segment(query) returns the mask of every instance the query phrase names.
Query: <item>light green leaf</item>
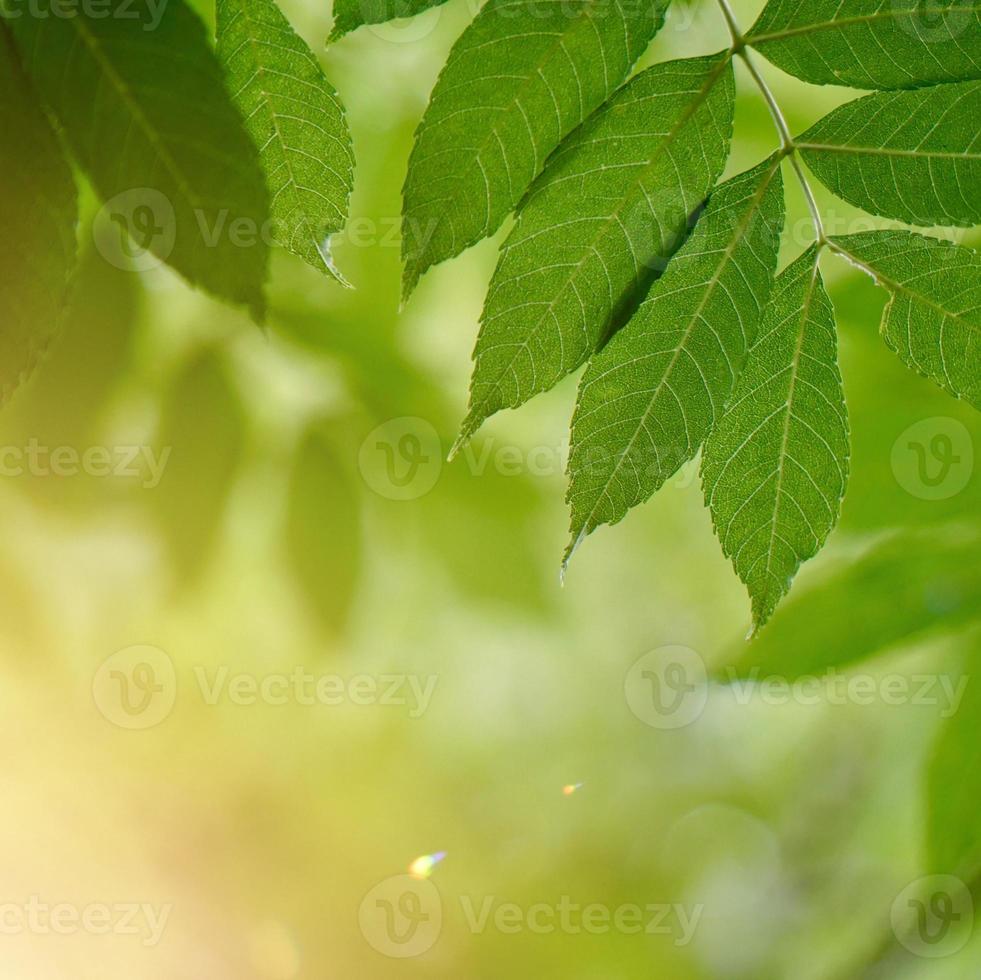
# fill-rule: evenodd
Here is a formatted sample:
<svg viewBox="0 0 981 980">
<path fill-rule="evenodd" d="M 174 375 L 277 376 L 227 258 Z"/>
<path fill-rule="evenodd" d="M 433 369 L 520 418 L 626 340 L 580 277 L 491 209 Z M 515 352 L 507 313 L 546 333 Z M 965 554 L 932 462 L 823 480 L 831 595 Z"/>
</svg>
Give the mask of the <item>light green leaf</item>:
<svg viewBox="0 0 981 980">
<path fill-rule="evenodd" d="M 723 410 L 748 348 L 755 337 L 773 281 L 784 214 L 779 160 L 773 159 L 717 188 L 694 232 L 628 324 L 591 361 L 582 380 L 572 426 L 568 500 L 571 506 L 572 552 L 582 538 L 601 524 L 614 524 L 658 490 L 684 462 L 692 458 Z"/>
<path fill-rule="evenodd" d="M 344 228 L 353 184 L 354 157 L 344 109 L 311 50 L 294 31 L 273 0 L 217 0 L 218 57 L 225 68 L 233 101 L 242 113 L 248 131 L 257 147 L 270 195 L 270 213 L 276 242 L 317 268 L 344 282 L 334 265 L 329 252 L 329 236 Z"/>
<path fill-rule="evenodd" d="M 882 332 L 887 345 L 913 370 L 930 379 L 955 397 L 963 398 L 981 410 L 981 255 L 971 249 L 906 231 L 875 231 L 833 239 L 831 246 L 851 260 L 893 295 L 883 317 Z"/>
<path fill-rule="evenodd" d="M 969 642 L 971 647 L 966 658 L 967 671 L 960 677 L 962 697 L 941 729 L 933 747 L 927 770 L 927 840 L 931 873 L 957 875 L 966 881 L 976 880 L 981 873 L 981 811 L 977 805 L 981 793 L 981 678 L 977 669 L 981 652 L 978 636 L 974 635 Z"/>
<path fill-rule="evenodd" d="M 112 217 L 126 227 L 134 243 L 169 263 L 190 281 L 223 298 L 247 305 L 257 319 L 264 314 L 263 288 L 269 254 L 261 233 L 268 216 L 268 201 L 257 152 L 225 90 L 222 71 L 208 43 L 204 26 L 183 0 L 159 4 L 151 0 L 111 0 L 92 9 L 84 3 L 65 17 L 58 0 L 36 0 L 38 16 L 20 16 L 10 22 L 37 89 L 57 116 L 73 150 L 101 197 L 113 205 L 121 194 L 123 203 Z"/>
<path fill-rule="evenodd" d="M 748 41 L 775 65 L 798 78 L 817 84 L 835 84 L 867 89 L 903 89 L 938 83 L 981 78 L 981 4 L 974 0 L 770 0 L 747 36 Z"/>
<path fill-rule="evenodd" d="M 950 224 L 964 226 L 981 222 L 981 82 L 965 82 L 908 92 L 877 93 L 847 104 L 826 116 L 797 140 L 807 164 L 829 189 L 854 205 L 882 216 L 923 226 Z"/>
<path fill-rule="evenodd" d="M 408 296 L 423 273 L 431 266 L 454 256 L 494 232 L 517 205 L 555 146 L 617 89 L 662 23 L 668 0 L 637 3 L 627 0 L 490 0 L 452 49 L 416 136 L 404 190 L 403 228 L 404 294 Z"/>
<path fill-rule="evenodd" d="M 6 400 L 14 389 L 29 375 L 55 335 L 62 320 L 69 274 L 75 262 L 76 187 L 57 139 L 24 73 L 6 28 L 0 23 L 0 130 L 0 184 L 3 203 L 0 214 L 0 403 Z"/>
<path fill-rule="evenodd" d="M 146 483 L 143 491 L 153 518 L 167 546 L 173 577 L 178 589 L 194 585 L 211 560 L 213 547 L 220 541 L 223 517 L 245 451 L 247 419 L 241 398 L 222 353 L 210 349 L 196 353 L 188 363 L 182 366 L 162 399 L 157 439 L 146 451 L 155 453 L 157 470 Z"/>
<path fill-rule="evenodd" d="M 322 626 L 332 635 L 343 633 L 355 593 L 361 562 L 361 509 L 359 496 L 338 458 L 338 454 L 327 434 L 316 427 L 305 434 L 296 455 L 290 486 L 286 539 L 289 556 L 299 587 L 308 607 Z"/>
<path fill-rule="evenodd" d="M 637 76 L 562 145 L 532 189 L 503 248 L 484 309 L 471 386 L 469 413 L 462 426 L 461 444 L 491 415 L 503 407 L 516 407 L 579 367 L 607 336 L 623 306 L 639 286 L 646 285 L 681 243 L 690 218 L 714 185 L 728 154 L 733 108 L 733 78 L 729 56 L 721 55 L 658 65 Z"/>
<path fill-rule="evenodd" d="M 383 23 L 396 19 L 413 17 L 433 7 L 442 5 L 447 0 L 335 0 L 333 9 L 334 24 L 330 37 L 331 42 L 363 25 Z"/>
<path fill-rule="evenodd" d="M 834 312 L 819 271 L 819 249 L 812 247 L 778 277 L 759 339 L 752 347 L 728 408 L 706 443 L 702 465 L 703 489 L 722 548 L 751 595 L 755 633 L 765 624 L 788 589 L 801 564 L 820 550 L 838 519 L 847 480 L 849 448 L 847 419 L 838 362 Z"/>
</svg>

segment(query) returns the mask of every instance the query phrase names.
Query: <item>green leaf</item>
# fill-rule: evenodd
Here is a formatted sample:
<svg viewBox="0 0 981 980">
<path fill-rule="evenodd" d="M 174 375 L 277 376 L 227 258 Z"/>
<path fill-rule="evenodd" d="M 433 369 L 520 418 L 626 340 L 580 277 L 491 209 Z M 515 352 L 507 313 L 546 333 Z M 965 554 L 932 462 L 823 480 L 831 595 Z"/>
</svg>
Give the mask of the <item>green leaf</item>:
<svg viewBox="0 0 981 980">
<path fill-rule="evenodd" d="M 951 394 L 981 409 L 981 255 L 971 249 L 906 231 L 876 231 L 833 239 L 831 246 L 851 260 L 893 295 L 883 317 L 882 332 L 886 342 L 911 369 L 930 379 Z"/>
<path fill-rule="evenodd" d="M 189 280 L 222 298 L 247 305 L 258 320 L 264 313 L 263 287 L 269 254 L 261 232 L 268 216 L 268 201 L 257 152 L 225 90 L 221 68 L 209 46 L 204 26 L 183 0 L 172 0 L 162 5 L 150 0 L 110 0 L 94 9 L 85 4 L 65 17 L 57 0 L 36 0 L 38 16 L 21 16 L 10 22 L 37 88 L 60 121 L 70 145 L 101 197 L 119 210 L 111 216 L 127 229 L 135 244 L 168 262 Z"/>
<path fill-rule="evenodd" d="M 981 813 L 977 804 L 981 793 L 981 679 L 976 668 L 979 656 L 978 639 L 975 635 L 967 660 L 968 672 L 962 676 L 963 697 L 939 732 L 927 768 L 927 841 L 931 872 L 938 874 L 954 874 L 969 882 L 981 875 Z"/>
<path fill-rule="evenodd" d="M 690 216 L 699 207 L 721 173 L 729 148 L 733 108 L 732 63 L 726 54 L 659 65 L 638 75 L 559 148 L 519 211 L 517 225 L 505 242 L 484 309 L 470 394 L 470 409 L 459 442 L 465 442 L 489 416 L 504 407 L 515 407 L 549 388 L 584 362 L 607 335 L 624 303 L 665 264 L 684 236 Z"/>
<path fill-rule="evenodd" d="M 797 679 L 853 664 L 932 634 L 981 620 L 977 597 L 981 588 L 981 563 L 977 562 L 979 527 L 976 523 L 933 528 L 923 533 L 903 533 L 877 543 L 863 555 L 849 555 L 836 570 L 803 589 L 794 592 L 752 644 L 740 643 L 733 664 L 717 672 L 720 679 L 781 677 Z"/>
<path fill-rule="evenodd" d="M 659 489 L 683 463 L 693 457 L 726 404 L 749 345 L 753 342 L 773 283 L 784 213 L 779 161 L 773 159 L 717 188 L 694 232 L 628 324 L 591 361 L 582 380 L 572 426 L 568 497 L 573 541 L 566 560 L 584 536 L 602 524 L 614 524 Z"/>
<path fill-rule="evenodd" d="M 830 190 L 854 205 L 881 216 L 923 226 L 946 225 L 968 226 L 981 221 L 981 139 L 978 122 L 981 117 L 981 82 L 968 82 L 899 93 L 876 93 L 839 107 L 796 140 L 809 167 Z"/>
<path fill-rule="evenodd" d="M 397 19 L 415 16 L 433 7 L 442 5 L 447 0 L 335 0 L 333 11 L 334 15 L 334 24 L 330 37 L 331 42 L 363 25 L 382 23 Z"/>
<path fill-rule="evenodd" d="M 0 185 L 4 207 L 0 208 L 0 402 L 6 401 L 14 389 L 30 374 L 59 328 L 65 304 L 69 274 L 75 261 L 76 187 L 58 141 L 23 71 L 6 28 L 0 23 L 0 132 Z"/>
<path fill-rule="evenodd" d="M 702 467 L 703 489 L 722 548 L 751 595 L 755 633 L 766 623 L 791 584 L 801 564 L 820 550 L 838 519 L 847 480 L 849 447 L 847 418 L 838 364 L 834 312 L 819 271 L 819 250 L 813 246 L 778 277 L 759 339 L 751 350 L 728 407 L 705 445 Z"/>
<path fill-rule="evenodd" d="M 343 632 L 350 612 L 361 562 L 361 514 L 360 499 L 331 442 L 317 427 L 305 433 L 295 459 L 290 488 L 286 537 L 289 556 L 302 594 L 310 610 L 331 635 Z"/>
<path fill-rule="evenodd" d="M 668 1 L 590 0 L 490 0 L 455 45 L 437 83 L 416 136 L 404 190 L 403 228 L 404 296 L 408 296 L 426 269 L 455 255 L 494 232 L 516 206 L 554 148 L 619 86 L 661 25 Z"/>
<path fill-rule="evenodd" d="M 770 0 L 746 39 L 775 65 L 795 76 L 811 83 L 843 85 L 867 89 L 905 89 L 924 85 L 981 78 L 981 4 L 972 0 L 778 0 Z"/>
<path fill-rule="evenodd" d="M 276 242 L 314 266 L 344 282 L 330 256 L 329 237 L 345 226 L 353 183 L 354 160 L 351 137 L 340 100 L 308 46 L 294 31 L 273 0 L 217 0 L 218 56 L 226 71 L 233 101 L 242 113 L 248 131 L 258 149 L 270 196 L 270 212 Z"/>
<path fill-rule="evenodd" d="M 163 398 L 157 439 L 152 447 L 158 459 L 159 485 L 145 487 L 153 516 L 167 545 L 174 577 L 179 588 L 192 585 L 202 573 L 220 536 L 222 520 L 245 447 L 247 421 L 241 398 L 220 351 L 204 350 L 182 366 Z"/>
</svg>

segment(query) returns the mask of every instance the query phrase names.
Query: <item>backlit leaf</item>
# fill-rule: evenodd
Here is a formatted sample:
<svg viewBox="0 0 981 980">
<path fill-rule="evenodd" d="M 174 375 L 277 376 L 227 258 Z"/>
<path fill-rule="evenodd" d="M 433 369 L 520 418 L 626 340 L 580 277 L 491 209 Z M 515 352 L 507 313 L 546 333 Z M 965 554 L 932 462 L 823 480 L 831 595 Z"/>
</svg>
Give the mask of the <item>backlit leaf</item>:
<svg viewBox="0 0 981 980">
<path fill-rule="evenodd" d="M 971 249 L 946 241 L 903 231 L 875 231 L 834 239 L 833 246 L 875 278 L 878 284 L 893 294 L 883 316 L 882 332 L 886 342 L 912 370 L 934 381 L 952 395 L 963 398 L 981 410 L 981 255 Z"/>
<path fill-rule="evenodd" d="M 847 420 L 838 363 L 834 313 L 819 272 L 817 248 L 811 248 L 778 277 L 759 340 L 753 345 L 726 412 L 705 444 L 702 467 L 704 492 L 722 548 L 751 594 L 754 632 L 764 625 L 789 587 L 801 564 L 819 551 L 838 519 L 847 479 L 849 449 Z"/>
<path fill-rule="evenodd" d="M 310 265 L 343 281 L 332 263 L 329 248 L 329 236 L 341 230 L 346 222 L 352 189 L 354 161 L 350 135 L 342 105 L 309 47 L 294 31 L 273 0 L 217 0 L 218 55 L 225 68 L 233 98 L 258 149 L 270 195 L 270 214 L 276 242 L 307 261 Z"/>
<path fill-rule="evenodd" d="M 639 3 L 626 0 L 490 0 L 455 45 L 432 94 L 430 104 L 417 133 L 404 190 L 403 238 L 404 292 L 407 297 L 428 267 L 454 256 L 495 231 L 520 200 L 554 148 L 618 87 L 661 25 L 668 0 Z"/>
<path fill-rule="evenodd" d="M 722 55 L 661 64 L 638 75 L 562 145 L 532 189 L 503 248 L 483 312 L 470 395 L 470 410 L 462 428 L 461 442 L 470 437 L 486 418 L 502 408 L 515 407 L 549 388 L 583 363 L 606 337 L 619 311 L 637 287 L 650 281 L 679 246 L 692 213 L 702 204 L 722 169 L 728 152 L 733 110 L 733 79 L 729 57 Z"/>
<path fill-rule="evenodd" d="M 628 324 L 591 360 L 582 381 L 572 427 L 568 499 L 571 506 L 572 547 L 600 524 L 614 524 L 658 490 L 686 461 L 692 458 L 723 411 L 748 348 L 755 337 L 773 281 L 784 214 L 779 160 L 773 159 L 717 188 L 694 232 Z"/>
</svg>

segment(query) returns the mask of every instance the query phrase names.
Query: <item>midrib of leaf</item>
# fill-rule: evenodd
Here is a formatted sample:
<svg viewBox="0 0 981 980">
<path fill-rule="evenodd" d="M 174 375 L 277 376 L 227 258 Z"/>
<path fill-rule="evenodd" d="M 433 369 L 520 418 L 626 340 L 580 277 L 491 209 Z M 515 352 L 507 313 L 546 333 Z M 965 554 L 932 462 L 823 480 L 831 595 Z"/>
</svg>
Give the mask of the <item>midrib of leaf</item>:
<svg viewBox="0 0 981 980">
<path fill-rule="evenodd" d="M 872 14 L 826 21 L 759 35 L 748 34 L 747 40 L 750 44 L 755 45 L 796 36 L 802 36 L 827 30 L 834 30 L 844 27 L 891 19 L 900 20 L 910 18 L 921 13 L 919 9 L 910 9 L 903 10 L 890 9 Z M 925 15 L 933 14 L 981 12 L 981 5 L 967 7 L 959 7 L 953 10 L 948 6 L 927 8 L 921 12 Z"/>
<path fill-rule="evenodd" d="M 773 515 L 770 521 L 770 534 L 767 548 L 766 571 L 767 575 L 771 575 L 772 561 L 781 504 L 791 420 L 793 416 L 792 410 L 806 328 L 817 284 L 820 253 L 816 251 L 810 279 L 802 307 L 795 349 L 791 367 L 791 374 L 786 402 L 783 407 L 785 416 L 779 456 Z"/>
<path fill-rule="evenodd" d="M 114 88 L 117 94 L 143 132 L 179 189 L 193 210 L 202 210 L 203 204 L 193 191 L 176 161 L 169 152 L 135 99 L 129 87 L 103 52 L 97 40 L 83 23 L 83 17 L 76 16 L 68 19 L 75 25 L 79 37 Z"/>
<path fill-rule="evenodd" d="M 595 246 L 609 231 L 614 223 L 618 223 L 621 212 L 636 194 L 636 188 L 643 177 L 639 177 L 619 200 L 608 218 L 599 225 L 599 229 L 583 252 L 581 256 L 529 332 L 529 336 L 518 345 L 515 352 L 501 373 L 502 378 L 527 349 L 531 340 L 541 329 L 547 317 L 554 314 L 554 306 L 578 276 L 584 263 L 595 254 Z M 731 62 L 731 52 L 719 62 L 683 114 L 659 144 L 656 151 L 640 173 L 645 175 L 655 168 L 662 152 L 670 146 L 686 124 L 702 106 L 717 82 Z M 501 382 L 499 379 L 481 401 L 472 405 L 450 457 L 469 440 L 482 423 L 483 409 L 491 400 L 492 394 L 500 389 Z"/>
<path fill-rule="evenodd" d="M 276 134 L 277 144 L 280 148 L 279 154 L 288 173 L 288 180 L 293 192 L 292 196 L 295 203 L 300 203 L 300 186 L 297 181 L 286 142 L 279 121 L 279 115 L 272 106 L 268 91 L 260 84 L 261 99 Z M 349 285 L 338 269 L 324 257 L 320 242 L 317 235 L 313 234 L 308 216 L 304 210 L 302 222 L 310 239 L 314 244 L 327 270 L 345 285 Z M 259 43 L 250 29 L 247 33 L 247 43 L 252 51 L 257 70 L 257 77 L 261 80 L 267 74 L 267 70 L 262 63 L 259 52 Z M 247 14 L 249 0 L 243 0 L 238 6 L 239 14 L 249 25 L 255 25 L 256 21 Z M 241 91 L 248 87 L 247 82 Z"/>
<path fill-rule="evenodd" d="M 836 240 L 828 240 L 828 246 L 833 251 L 841 255 L 857 267 L 873 278 L 877 284 L 895 294 L 901 294 L 910 298 L 915 302 L 933 309 L 945 316 L 957 321 L 974 330 L 981 329 L 977 324 L 965 318 L 963 314 L 948 310 L 932 299 L 893 280 L 873 268 L 851 253 Z M 915 250 L 908 250 L 889 257 L 900 257 L 906 255 L 915 254 Z"/>
<path fill-rule="evenodd" d="M 591 525 L 601 501 L 605 499 L 609 489 L 618 475 L 623 462 L 633 449 L 640 432 L 644 430 L 665 385 L 712 295 L 720 282 L 722 274 L 751 223 L 780 164 L 779 157 L 754 196 L 744 219 L 731 239 L 710 280 L 699 303 L 697 310 L 689 320 L 683 334 L 664 371 L 660 382 L 652 394 L 646 409 L 628 442 L 618 456 L 612 472 L 597 497 L 597 501 L 583 522 L 581 532 L 569 546 L 563 562 L 566 566 Z"/>
<path fill-rule="evenodd" d="M 869 147 L 839 144 L 825 144 L 802 142 L 795 142 L 797 149 L 868 155 L 907 157 L 923 159 L 981 160 L 981 153 L 925 150 L 916 149 L 911 150 L 883 147 Z"/>
</svg>

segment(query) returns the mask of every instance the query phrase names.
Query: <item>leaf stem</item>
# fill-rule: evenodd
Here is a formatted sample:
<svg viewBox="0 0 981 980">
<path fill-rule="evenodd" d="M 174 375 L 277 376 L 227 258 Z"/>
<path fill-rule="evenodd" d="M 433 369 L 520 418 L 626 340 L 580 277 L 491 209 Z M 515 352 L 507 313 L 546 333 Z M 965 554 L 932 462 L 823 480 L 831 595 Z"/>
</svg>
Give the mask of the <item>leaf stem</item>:
<svg viewBox="0 0 981 980">
<path fill-rule="evenodd" d="M 728 27 L 732 38 L 732 55 L 740 57 L 765 101 L 781 141 L 781 152 L 790 162 L 804 193 L 815 230 L 817 246 L 820 252 L 828 242 L 822 217 L 814 194 L 797 153 L 797 148 L 784 115 L 772 91 L 753 60 L 746 46 L 746 41 L 728 0 L 718 0 L 721 11 Z"/>
</svg>

